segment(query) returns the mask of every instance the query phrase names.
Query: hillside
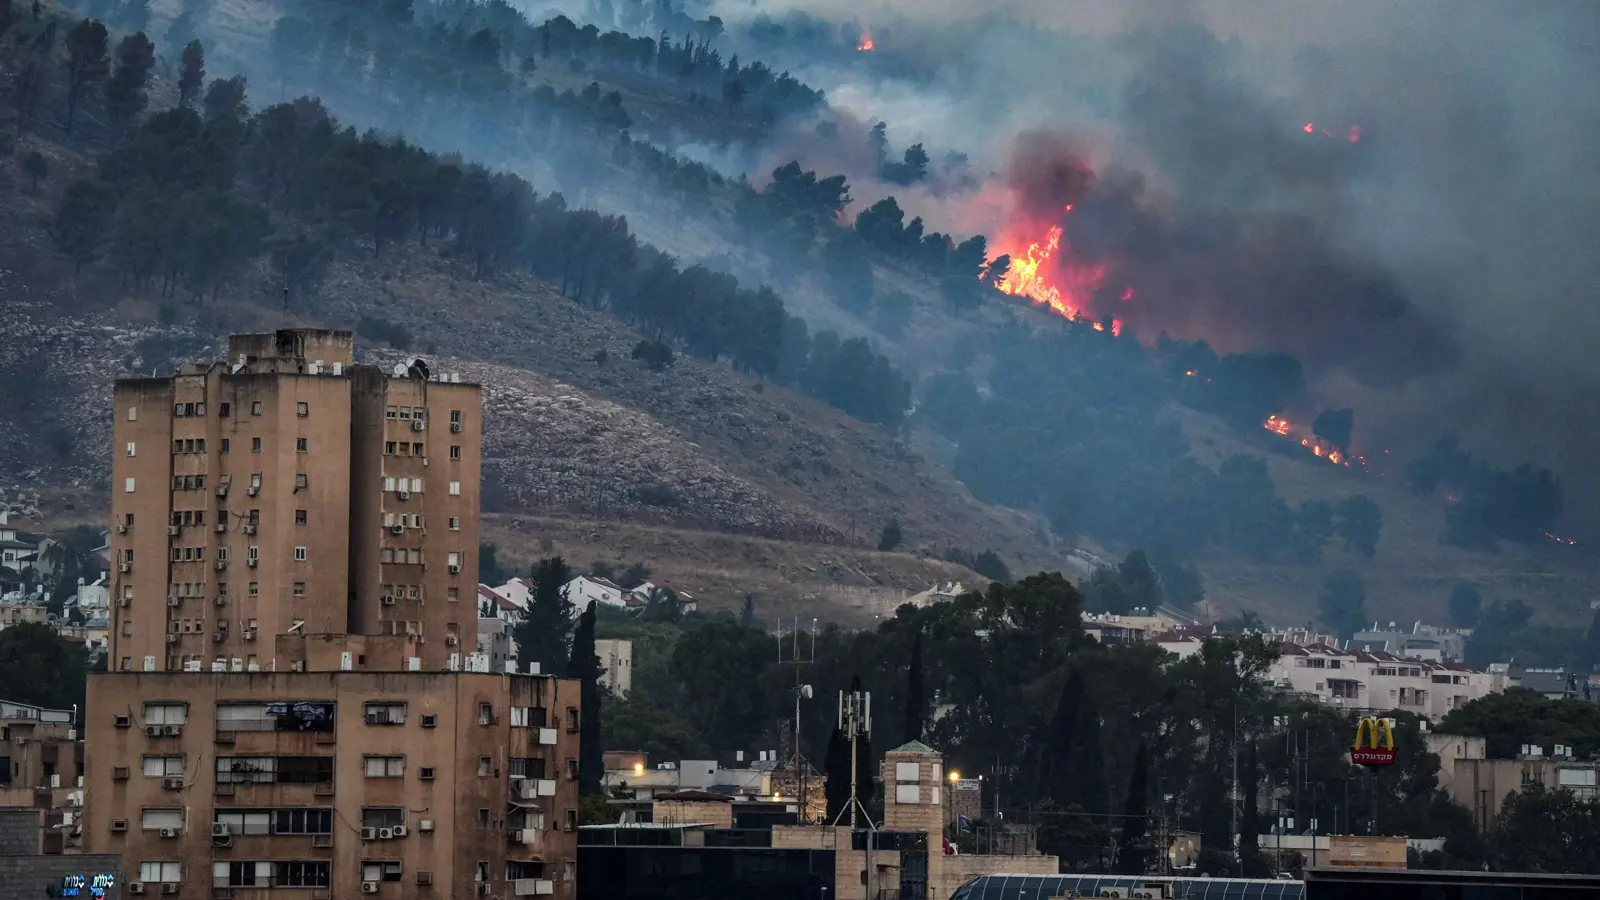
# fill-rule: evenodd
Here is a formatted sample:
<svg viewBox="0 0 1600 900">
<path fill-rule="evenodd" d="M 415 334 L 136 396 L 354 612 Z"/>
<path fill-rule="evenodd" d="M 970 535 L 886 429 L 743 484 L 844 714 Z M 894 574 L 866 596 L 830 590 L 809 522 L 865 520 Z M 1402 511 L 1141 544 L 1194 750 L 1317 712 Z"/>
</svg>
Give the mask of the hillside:
<svg viewBox="0 0 1600 900">
<path fill-rule="evenodd" d="M 0 341 L 0 372 L 25 387 L 0 439 L 8 480 L 62 492 L 46 509 L 61 522 L 83 517 L 106 476 L 109 380 L 118 374 L 159 370 L 177 360 L 209 356 L 227 331 L 305 323 L 358 329 L 362 357 L 391 363 L 415 355 L 486 385 L 486 510 L 493 514 L 490 531 L 519 563 L 550 545 L 584 562 L 640 557 L 717 605 L 731 606 L 751 590 L 807 612 L 834 606 L 847 618 L 864 614 L 830 586 L 862 589 L 874 604 L 945 578 L 976 579 L 958 567 L 925 559 L 993 548 L 1017 571 L 1072 567 L 1074 545 L 1108 559 L 1143 543 L 1090 529 L 1063 541 L 1043 517 L 979 501 L 950 471 L 983 445 L 1040 444 L 1033 456 L 991 455 L 1009 479 L 1003 502 L 1046 509 L 1063 483 L 1086 498 L 1100 522 L 1129 502 L 1151 523 L 1204 514 L 1184 507 L 1191 494 L 1150 497 L 1182 482 L 1140 487 L 1147 477 L 1172 479 L 1171 457 L 1141 458 L 1188 447 L 1213 478 L 1221 460 L 1239 453 L 1267 458 L 1272 481 L 1291 504 L 1366 493 L 1382 508 L 1385 531 L 1374 559 L 1359 559 L 1331 543 L 1313 563 L 1269 564 L 1199 540 L 1191 557 L 1205 576 L 1218 614 L 1252 608 L 1273 622 L 1305 621 L 1315 615 L 1317 589 L 1328 572 L 1350 566 L 1368 579 L 1369 608 L 1389 618 L 1438 615 L 1445 595 L 1459 579 L 1480 583 L 1494 599 L 1528 599 L 1548 621 L 1576 621 L 1595 585 L 1586 557 L 1547 547 L 1476 555 L 1438 544 L 1442 510 L 1382 480 L 1352 478 L 1317 461 L 1277 455 L 1273 445 L 1170 402 L 1148 383 L 1127 410 L 1114 373 L 1126 370 L 1148 382 L 1146 353 L 1129 341 L 1082 343 L 1058 318 L 997 301 L 957 314 L 917 267 L 875 258 L 869 272 L 878 287 L 915 298 L 904 332 L 893 339 L 812 282 L 828 273 L 818 265 L 784 282 L 784 301 L 812 326 L 865 335 L 915 383 L 939 372 L 970 373 L 1007 429 L 974 428 L 955 447 L 916 413 L 904 429 L 872 425 L 800 392 L 792 371 L 781 384 L 734 351 L 691 352 L 699 336 L 611 301 L 554 284 L 556 245 L 575 243 L 604 268 L 638 266 L 644 277 L 631 301 L 671 292 L 636 260 L 652 251 L 606 234 L 594 251 L 583 214 L 540 210 L 515 265 L 488 265 L 470 216 L 438 227 L 385 229 L 358 201 L 335 217 L 318 219 L 322 198 L 274 196 L 263 253 L 195 289 L 160 296 L 135 257 L 76 266 L 62 256 L 52 222 L 68 188 L 113 139 L 93 106 L 73 139 L 48 117 L 0 162 L 0 285 L 12 326 Z M 686 257 L 742 257 L 764 270 L 762 236 L 741 241 L 670 204 L 646 203 L 642 236 Z M 330 236 L 327 270 L 282 308 L 276 254 L 314 229 Z M 217 5 L 211 28 L 257 41 L 270 15 L 232 1 Z M 631 357 L 642 340 L 676 343 L 676 361 L 659 371 Z M 904 525 L 910 555 L 873 553 L 879 529 L 893 517 Z M 1000 404 L 992 371 L 1006 379 L 1056 391 Z M 621 205 L 635 186 L 621 179 L 575 194 Z M 1186 442 L 1167 445 L 1144 431 L 1156 418 L 1180 421 Z M 49 175 L 35 191 L 19 162 L 35 150 L 49 160 Z M 174 86 L 158 71 L 152 106 L 170 105 Z M 377 154 L 382 143 L 347 134 L 353 152 Z M 257 173 L 235 190 L 246 201 L 262 189 Z M 518 207 L 554 202 L 534 195 L 512 197 Z M 314 122 L 316 110 L 304 104 L 289 111 Z"/>
</svg>

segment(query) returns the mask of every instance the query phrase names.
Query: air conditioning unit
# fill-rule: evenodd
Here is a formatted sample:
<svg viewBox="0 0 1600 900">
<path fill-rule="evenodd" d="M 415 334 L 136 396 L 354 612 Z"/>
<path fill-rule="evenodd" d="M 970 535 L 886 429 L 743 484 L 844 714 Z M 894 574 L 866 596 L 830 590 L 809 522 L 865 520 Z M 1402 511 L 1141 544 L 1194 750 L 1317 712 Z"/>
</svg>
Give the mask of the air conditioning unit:
<svg viewBox="0 0 1600 900">
<path fill-rule="evenodd" d="M 398 499 L 402 501 L 406 501 L 410 499 L 410 490 L 401 490 L 397 492 Z"/>
<path fill-rule="evenodd" d="M 148 738 L 149 737 L 155 738 L 163 736 L 163 726 L 159 725 L 147 725 L 146 730 Z M 169 638 L 174 637 L 169 634 Z"/>
<path fill-rule="evenodd" d="M 382 604 L 388 606 L 394 605 L 396 601 L 394 595 L 384 595 L 382 598 Z"/>
<path fill-rule="evenodd" d="M 215 566 L 216 570 L 221 571 L 227 568 L 228 561 L 225 559 L 219 559 L 215 561 Z"/>
<path fill-rule="evenodd" d="M 119 608 L 128 608 L 130 604 L 129 602 L 129 598 L 125 597 L 118 597 L 118 604 Z"/>
<path fill-rule="evenodd" d="M 252 485 L 247 488 L 247 495 L 251 497 L 258 496 L 260 489 L 260 487 L 256 485 Z"/>
<path fill-rule="evenodd" d="M 333 836 L 330 834 L 319 834 L 312 837 L 312 847 L 317 848 L 331 848 L 333 845 Z"/>
<path fill-rule="evenodd" d="M 374 894 L 378 893 L 379 887 L 379 883 L 374 881 L 363 881 L 361 891 L 365 894 Z"/>
<path fill-rule="evenodd" d="M 119 572 L 124 573 L 130 573 L 132 568 L 132 563 L 125 561 L 119 564 Z"/>
<path fill-rule="evenodd" d="M 459 638 L 455 635 L 446 635 L 445 642 L 446 646 L 456 646 L 459 642 Z"/>
<path fill-rule="evenodd" d="M 224 640 L 225 636 L 224 632 L 220 631 L 213 633 L 213 643 L 220 643 Z"/>
<path fill-rule="evenodd" d="M 167 643 L 171 644 L 178 643 L 179 635 L 174 633 L 170 633 L 166 635 Z"/>
<path fill-rule="evenodd" d="M 430 833 L 434 830 L 434 825 L 433 820 L 427 819 L 419 820 L 418 826 L 419 832 Z"/>
<path fill-rule="evenodd" d="M 450 431 L 453 433 L 461 433 L 462 429 L 462 423 L 456 422 L 452 422 L 450 426 Z"/>
<path fill-rule="evenodd" d="M 220 607 L 225 605 L 227 599 L 225 595 L 217 595 L 214 599 L 214 605 Z"/>
<path fill-rule="evenodd" d="M 378 840 L 378 829 L 374 827 L 362 827 L 362 840 L 367 841 Z"/>
<path fill-rule="evenodd" d="M 178 894 L 179 886 L 177 883 L 167 882 L 162 884 L 162 888 L 161 893 L 164 895 L 174 895 Z"/>
<path fill-rule="evenodd" d="M 182 726 L 170 724 L 162 726 L 163 735 L 167 737 L 176 737 L 181 736 L 182 730 Z"/>
<path fill-rule="evenodd" d="M 111 781 L 127 781 L 129 775 L 134 774 L 129 771 L 127 766 L 111 766 Z"/>
<path fill-rule="evenodd" d="M 218 521 L 215 526 L 215 531 L 218 533 L 226 533 L 227 529 L 227 525 L 226 521 Z"/>
<path fill-rule="evenodd" d="M 258 525 L 254 524 L 248 523 L 243 526 L 243 533 L 247 535 L 256 535 Z"/>
<path fill-rule="evenodd" d="M 390 527 L 390 532 L 395 535 L 403 535 L 405 531 L 405 527 L 400 524 L 395 524 Z"/>
<path fill-rule="evenodd" d="M 145 885 L 141 882 L 129 882 L 127 885 L 128 893 L 131 895 L 141 895 L 145 893 Z"/>
<path fill-rule="evenodd" d="M 129 526 L 125 524 L 120 524 L 116 526 L 117 534 L 127 534 L 129 530 Z"/>
<path fill-rule="evenodd" d="M 425 420 L 413 419 L 411 425 L 412 431 L 420 432 L 425 430 Z"/>
<path fill-rule="evenodd" d="M 174 828 L 164 828 L 159 830 L 159 836 L 164 839 L 173 839 L 179 837 L 180 833 L 180 829 Z"/>
<path fill-rule="evenodd" d="M 449 574 L 459 574 L 461 568 L 459 564 L 453 564 L 448 566 Z"/>
<path fill-rule="evenodd" d="M 255 641 L 257 636 L 257 629 L 247 629 L 243 631 L 243 639 L 246 641 Z"/>
<path fill-rule="evenodd" d="M 170 607 L 179 607 L 181 604 L 181 598 L 176 596 L 169 596 L 167 599 L 167 605 Z"/>
<path fill-rule="evenodd" d="M 406 837 L 408 832 L 407 827 L 403 825 L 398 825 L 393 827 L 393 837 L 397 839 Z"/>
<path fill-rule="evenodd" d="M 248 558 L 247 563 L 248 567 L 253 568 L 258 567 L 259 562 L 259 558 Z"/>
<path fill-rule="evenodd" d="M 378 828 L 378 840 L 390 840 L 394 838 L 393 828 L 388 827 Z"/>
<path fill-rule="evenodd" d="M 169 525 L 167 530 L 168 536 L 178 536 L 181 532 L 180 526 L 176 525 Z"/>
<path fill-rule="evenodd" d="M 184 786 L 183 778 L 165 778 L 163 781 L 163 789 L 174 791 L 182 790 Z"/>
<path fill-rule="evenodd" d="M 216 495 L 220 498 L 226 498 L 229 491 L 229 486 L 226 484 L 220 484 L 216 491 Z"/>
</svg>

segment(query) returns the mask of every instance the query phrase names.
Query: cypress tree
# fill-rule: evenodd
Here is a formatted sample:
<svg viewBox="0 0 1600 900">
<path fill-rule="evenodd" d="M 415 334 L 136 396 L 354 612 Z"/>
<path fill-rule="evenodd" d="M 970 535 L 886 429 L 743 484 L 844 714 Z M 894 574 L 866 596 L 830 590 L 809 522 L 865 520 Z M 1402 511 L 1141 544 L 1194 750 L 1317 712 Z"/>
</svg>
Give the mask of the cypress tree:
<svg viewBox="0 0 1600 900">
<path fill-rule="evenodd" d="M 1148 785 L 1149 753 L 1147 747 L 1141 743 L 1136 754 L 1118 843 L 1117 870 L 1120 874 L 1133 875 L 1145 874 L 1148 863 L 1149 850 L 1146 844 L 1148 825 Z"/>
<path fill-rule="evenodd" d="M 580 617 L 573 638 L 566 676 L 580 681 L 580 705 L 579 796 L 593 796 L 601 794 L 604 769 L 601 729 L 601 706 L 602 700 L 599 682 L 602 669 L 595 647 L 595 604 L 591 603 Z"/>
<path fill-rule="evenodd" d="M 904 742 L 920 741 L 923 731 L 923 720 L 925 703 L 922 666 L 922 636 L 920 632 L 914 637 L 909 670 L 905 714 Z"/>
</svg>

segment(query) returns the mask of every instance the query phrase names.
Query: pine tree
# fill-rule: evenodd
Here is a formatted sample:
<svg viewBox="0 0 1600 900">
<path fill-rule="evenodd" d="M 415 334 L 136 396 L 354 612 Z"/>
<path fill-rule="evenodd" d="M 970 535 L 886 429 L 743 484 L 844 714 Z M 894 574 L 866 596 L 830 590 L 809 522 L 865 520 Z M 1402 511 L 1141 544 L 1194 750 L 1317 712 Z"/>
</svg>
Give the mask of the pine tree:
<svg viewBox="0 0 1600 900">
<path fill-rule="evenodd" d="M 600 661 L 595 649 L 595 631 L 596 613 L 595 604 L 591 603 L 580 616 L 573 637 L 566 676 L 580 681 L 580 707 L 579 790 L 580 796 L 596 796 L 601 794 L 604 772 L 603 749 L 601 730 L 601 711 L 602 697 L 599 680 L 602 671 Z"/>
<path fill-rule="evenodd" d="M 1041 743 L 1035 795 L 1065 803 L 1069 790 L 1067 783 L 1072 777 L 1069 767 L 1079 721 L 1083 690 L 1081 675 L 1075 669 L 1070 672 L 1058 698 L 1058 703 L 1045 740 Z"/>
<path fill-rule="evenodd" d="M 86 18 L 70 30 L 66 41 L 68 85 L 66 131 L 71 134 L 78 105 L 95 86 L 105 79 L 110 67 L 108 33 L 105 24 Z"/>
<path fill-rule="evenodd" d="M 139 32 L 123 39 L 116 49 L 116 69 L 109 82 L 106 93 L 108 114 L 117 128 L 124 131 L 148 105 L 148 87 L 155 64 L 155 47 L 143 33 Z"/>
<path fill-rule="evenodd" d="M 925 699 L 923 683 L 922 636 L 920 632 L 914 638 L 911 652 L 905 713 L 904 742 L 920 741 L 922 737 Z"/>
<path fill-rule="evenodd" d="M 1117 856 L 1117 872 L 1128 875 L 1144 875 L 1148 864 L 1149 849 L 1146 845 L 1148 826 L 1148 783 L 1150 756 L 1146 746 L 1141 743 L 1136 754 L 1126 803 L 1124 807 Z"/>
<path fill-rule="evenodd" d="M 180 96 L 179 105 L 187 108 L 195 101 L 204 82 L 205 73 L 205 60 L 203 45 L 196 39 L 188 42 L 182 50 L 179 83 Z"/>
<path fill-rule="evenodd" d="M 538 663 L 541 673 L 552 674 L 558 672 L 569 657 L 568 638 L 573 628 L 573 605 L 566 595 L 566 586 L 572 579 L 572 571 L 559 556 L 539 560 L 530 574 L 535 588 L 521 620 L 513 630 L 512 638 L 518 647 L 518 660 L 524 664 Z"/>
<path fill-rule="evenodd" d="M 743 606 L 741 610 L 741 624 L 746 627 L 751 628 L 758 627 L 755 603 L 755 596 L 752 592 L 745 595 Z"/>
</svg>

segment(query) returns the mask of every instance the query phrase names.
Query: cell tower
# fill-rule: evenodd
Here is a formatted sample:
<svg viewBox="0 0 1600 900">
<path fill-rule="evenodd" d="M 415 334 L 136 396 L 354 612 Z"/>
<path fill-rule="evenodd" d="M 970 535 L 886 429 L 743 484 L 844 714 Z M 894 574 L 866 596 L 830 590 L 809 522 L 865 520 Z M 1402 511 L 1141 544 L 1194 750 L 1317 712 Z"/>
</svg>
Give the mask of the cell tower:
<svg viewBox="0 0 1600 900">
<path fill-rule="evenodd" d="M 870 737 L 871 725 L 870 693 L 863 691 L 840 692 L 837 726 L 850 743 L 850 797 L 846 807 L 849 814 L 849 824 L 853 830 L 857 825 L 857 811 L 866 820 L 869 828 L 875 830 L 875 826 L 858 798 L 857 744 L 860 738 Z M 841 811 L 839 818 L 843 817 L 845 811 Z M 833 824 L 838 825 L 837 818 Z"/>
</svg>

